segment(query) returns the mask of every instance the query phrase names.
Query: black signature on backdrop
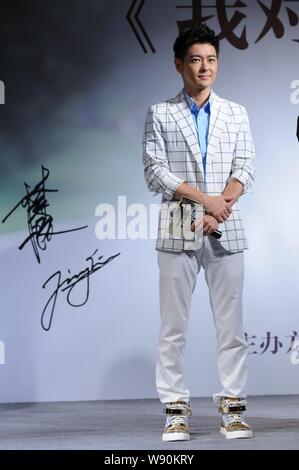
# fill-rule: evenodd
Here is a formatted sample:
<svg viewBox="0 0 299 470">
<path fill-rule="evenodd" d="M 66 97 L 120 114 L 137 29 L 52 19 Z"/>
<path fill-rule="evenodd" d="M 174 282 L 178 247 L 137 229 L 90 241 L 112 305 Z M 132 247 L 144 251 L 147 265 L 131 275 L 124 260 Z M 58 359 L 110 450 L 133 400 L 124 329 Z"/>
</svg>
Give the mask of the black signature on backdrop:
<svg viewBox="0 0 299 470">
<path fill-rule="evenodd" d="M 17 208 L 22 207 L 27 211 L 27 222 L 29 234 L 28 236 L 19 247 L 20 251 L 30 240 L 38 263 L 40 263 L 40 259 L 39 250 L 45 251 L 47 247 L 47 242 L 51 241 L 51 236 L 55 235 L 82 230 L 88 227 L 87 225 L 77 228 L 61 231 L 54 231 L 53 226 L 53 218 L 47 211 L 49 204 L 46 198 L 46 193 L 59 192 L 55 189 L 46 189 L 45 184 L 49 176 L 50 172 L 48 169 L 42 166 L 42 179 L 33 189 L 25 182 L 26 194 L 5 217 L 2 221 L 3 224 L 14 212 Z"/>
<path fill-rule="evenodd" d="M 99 256 L 96 263 L 94 258 L 98 251 L 97 249 L 92 255 L 85 259 L 90 262 L 90 265 L 78 273 L 62 280 L 62 276 L 61 271 L 58 271 L 49 277 L 42 287 L 45 288 L 48 284 L 51 281 L 55 282 L 55 288 L 48 300 L 42 312 L 41 321 L 42 328 L 47 332 L 51 327 L 57 299 L 59 293 L 67 292 L 66 299 L 68 304 L 73 307 L 80 307 L 86 304 L 89 298 L 90 288 L 90 276 L 105 266 L 121 254 L 119 253 L 110 257 L 103 261 L 102 260 L 103 256 Z M 73 291 L 76 286 L 84 281 L 85 285 L 80 293 L 82 297 L 80 300 L 75 300 L 75 294 Z M 71 274 L 69 269 L 67 273 Z"/>
</svg>

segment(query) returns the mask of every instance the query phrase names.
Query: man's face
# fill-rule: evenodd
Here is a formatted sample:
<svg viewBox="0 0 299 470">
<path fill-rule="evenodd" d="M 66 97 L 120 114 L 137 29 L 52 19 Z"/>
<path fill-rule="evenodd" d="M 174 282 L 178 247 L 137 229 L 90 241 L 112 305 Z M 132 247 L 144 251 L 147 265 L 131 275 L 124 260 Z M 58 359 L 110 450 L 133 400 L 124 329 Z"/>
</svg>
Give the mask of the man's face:
<svg viewBox="0 0 299 470">
<path fill-rule="evenodd" d="M 176 70 L 181 74 L 186 88 L 194 92 L 198 91 L 202 91 L 211 87 L 217 76 L 217 72 L 218 62 L 215 47 L 207 43 L 202 44 L 198 43 L 189 47 L 186 55 L 183 61 L 179 59 L 175 59 Z"/>
</svg>

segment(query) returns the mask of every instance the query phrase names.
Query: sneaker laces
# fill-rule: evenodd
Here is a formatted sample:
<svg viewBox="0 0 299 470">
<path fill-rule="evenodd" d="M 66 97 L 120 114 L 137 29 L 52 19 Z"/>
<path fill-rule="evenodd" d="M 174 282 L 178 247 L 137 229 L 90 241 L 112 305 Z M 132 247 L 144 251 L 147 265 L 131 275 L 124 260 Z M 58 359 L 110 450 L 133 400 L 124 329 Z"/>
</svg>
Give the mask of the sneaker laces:
<svg viewBox="0 0 299 470">
<path fill-rule="evenodd" d="M 166 422 L 166 426 L 174 425 L 178 424 L 178 425 L 182 424 L 183 425 L 187 425 L 187 417 L 185 416 L 167 416 Z"/>
<path fill-rule="evenodd" d="M 227 413 L 229 414 L 223 414 L 222 417 L 225 424 L 227 425 L 236 424 L 234 423 L 242 424 L 242 420 L 241 415 L 237 414 Z"/>
</svg>

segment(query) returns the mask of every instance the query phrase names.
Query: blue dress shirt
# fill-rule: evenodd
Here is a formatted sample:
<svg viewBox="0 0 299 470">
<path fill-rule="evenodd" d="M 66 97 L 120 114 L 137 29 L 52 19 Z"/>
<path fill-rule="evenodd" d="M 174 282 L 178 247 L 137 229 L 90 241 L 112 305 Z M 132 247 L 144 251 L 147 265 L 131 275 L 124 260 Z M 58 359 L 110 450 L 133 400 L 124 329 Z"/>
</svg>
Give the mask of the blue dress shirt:
<svg viewBox="0 0 299 470">
<path fill-rule="evenodd" d="M 211 105 L 211 97 L 204 106 L 200 107 L 188 94 L 184 89 L 184 96 L 193 117 L 193 118 L 197 132 L 198 141 L 200 148 L 202 159 L 204 171 L 204 178 L 206 175 L 206 160 L 208 139 L 208 135 L 210 119 Z"/>
</svg>

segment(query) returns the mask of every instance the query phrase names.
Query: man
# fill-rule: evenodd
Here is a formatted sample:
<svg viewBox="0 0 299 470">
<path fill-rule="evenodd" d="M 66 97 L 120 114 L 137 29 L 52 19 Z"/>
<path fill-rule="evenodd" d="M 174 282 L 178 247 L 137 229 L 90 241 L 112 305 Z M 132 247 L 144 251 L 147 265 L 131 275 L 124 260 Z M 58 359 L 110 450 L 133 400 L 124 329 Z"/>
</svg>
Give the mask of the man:
<svg viewBox="0 0 299 470">
<path fill-rule="evenodd" d="M 165 405 L 166 423 L 162 437 L 164 441 L 189 440 L 188 417 L 191 413 L 190 394 L 184 382 L 183 357 L 189 311 L 198 272 L 203 267 L 209 291 L 218 344 L 218 368 L 223 390 L 213 396 L 221 416 L 220 432 L 227 438 L 252 438 L 252 431 L 242 416 L 246 403 L 245 399 L 247 345 L 242 329 L 243 252 L 248 246 L 237 204 L 239 197 L 247 191 L 253 182 L 254 171 L 253 167 L 254 151 L 247 113 L 243 106 L 220 98 L 211 90 L 217 74 L 219 42 L 213 31 L 203 24 L 188 29 L 180 33 L 174 45 L 176 71 L 182 76 L 184 87 L 175 98 L 152 106 L 148 110 L 143 141 L 145 177 L 149 190 L 162 195 L 158 239 L 156 245 L 160 275 L 160 300 L 161 322 L 156 372 L 156 384 L 161 402 Z M 182 198 L 190 202 L 195 201 L 203 207 L 202 228 L 203 234 L 201 247 L 194 249 L 186 239 L 175 236 L 173 229 L 174 223 L 170 219 L 181 205 Z M 218 227 L 222 233 L 220 241 L 213 236 Z M 165 220 L 169 231 L 165 237 Z M 194 232 L 197 221 L 191 228 Z"/>
</svg>

